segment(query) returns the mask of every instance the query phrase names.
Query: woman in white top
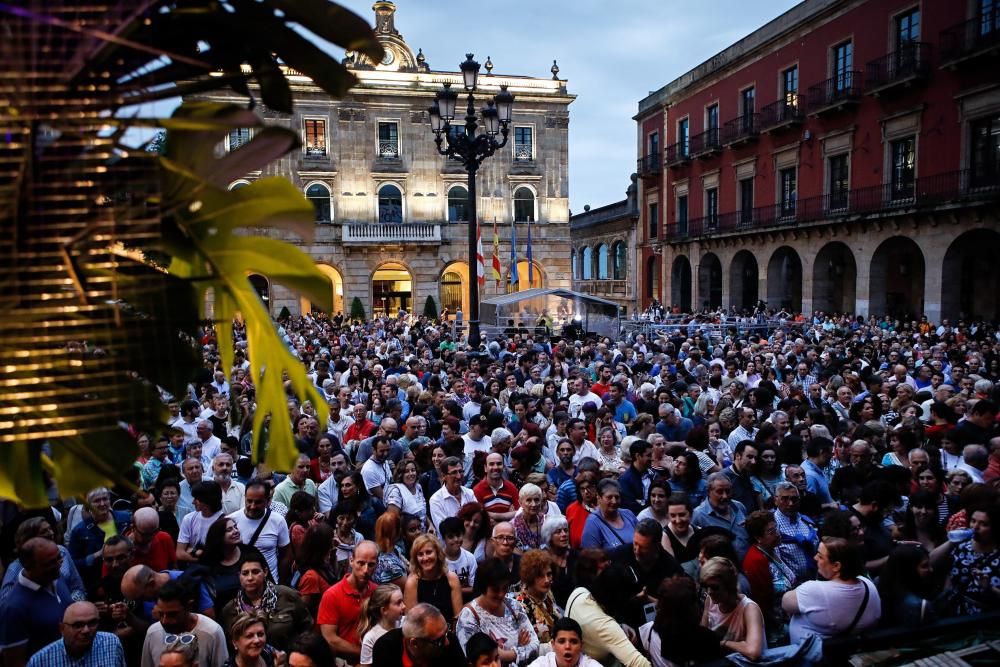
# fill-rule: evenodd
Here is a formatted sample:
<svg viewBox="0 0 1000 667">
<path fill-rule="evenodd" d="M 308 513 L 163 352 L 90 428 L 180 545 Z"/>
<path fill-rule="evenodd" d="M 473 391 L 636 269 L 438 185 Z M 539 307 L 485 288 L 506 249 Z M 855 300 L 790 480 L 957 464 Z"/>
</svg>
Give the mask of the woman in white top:
<svg viewBox="0 0 1000 667">
<path fill-rule="evenodd" d="M 372 653 L 375 642 L 389 631 L 398 627 L 406 609 L 402 592 L 398 586 L 391 584 L 384 584 L 377 587 L 368 598 L 361 603 L 361 614 L 358 630 L 358 635 L 363 637 L 360 654 L 360 666 L 365 667 L 372 665 Z"/>
<path fill-rule="evenodd" d="M 699 576 L 701 585 L 708 593 L 702 618 L 702 625 L 713 631 L 720 640 L 720 646 L 724 653 L 737 652 L 751 660 L 758 660 L 766 648 L 763 614 L 758 605 L 752 600 L 739 592 L 737 570 L 731 561 L 722 557 L 713 557 L 702 565 Z"/>
<path fill-rule="evenodd" d="M 815 556 L 819 574 L 827 581 L 806 582 L 782 597 L 782 608 L 791 617 L 790 628 L 791 643 L 798 643 L 810 635 L 815 634 L 825 638 L 847 635 L 869 629 L 876 625 L 881 615 L 881 601 L 875 585 L 867 578 L 860 576 L 864 569 L 864 558 L 862 548 L 842 538 L 824 537 Z"/>
<path fill-rule="evenodd" d="M 427 514 L 427 505 L 422 488 L 418 483 L 419 474 L 416 464 L 413 460 L 404 460 L 397 465 L 393 477 L 393 483 L 389 485 L 385 492 L 383 500 L 387 509 L 394 506 L 398 508 L 402 514 L 409 514 L 420 517 L 426 528 Z"/>
</svg>

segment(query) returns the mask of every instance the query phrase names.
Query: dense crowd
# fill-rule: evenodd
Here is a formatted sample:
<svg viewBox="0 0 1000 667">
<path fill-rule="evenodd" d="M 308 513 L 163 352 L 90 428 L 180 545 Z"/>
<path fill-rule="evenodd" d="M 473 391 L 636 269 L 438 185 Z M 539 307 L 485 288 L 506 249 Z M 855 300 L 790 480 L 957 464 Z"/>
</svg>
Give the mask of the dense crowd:
<svg viewBox="0 0 1000 667">
<path fill-rule="evenodd" d="M 909 627 L 1000 610 L 1000 422 L 1000 336 L 993 325 L 831 316 L 797 317 L 770 331 L 705 333 L 711 317 L 683 317 L 683 326 L 617 341 L 580 334 L 579 341 L 513 325 L 473 353 L 456 339 L 449 324 L 403 315 L 364 323 L 313 315 L 280 322 L 279 332 L 330 407 L 322 424 L 312 403 L 287 399 L 300 456 L 291 471 L 277 471 L 249 459 L 256 394 L 243 331 L 237 326 L 235 367 L 221 368 L 213 331 L 203 333 L 204 368 L 184 396 L 168 401 L 172 421 L 162 433 L 135 433 L 139 451 L 132 487 L 92 489 L 84 502 L 31 511 L 6 502 L 0 508 L 0 551 L 5 569 L 0 597 L 0 654 L 6 667 L 166 667 L 531 665 L 536 667 L 690 665 L 730 656 L 746 662 L 819 654 L 822 642 L 887 627 Z"/>
</svg>

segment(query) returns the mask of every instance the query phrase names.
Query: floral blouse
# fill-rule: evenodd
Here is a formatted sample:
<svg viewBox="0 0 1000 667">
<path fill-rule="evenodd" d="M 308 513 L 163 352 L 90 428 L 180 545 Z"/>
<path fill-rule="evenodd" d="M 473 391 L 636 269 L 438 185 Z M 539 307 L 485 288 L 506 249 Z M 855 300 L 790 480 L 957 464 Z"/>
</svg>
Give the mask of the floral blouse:
<svg viewBox="0 0 1000 667">
<path fill-rule="evenodd" d="M 544 517 L 539 520 L 539 531 L 535 532 L 531 530 L 526 521 L 523 514 L 517 514 L 511 522 L 514 529 L 516 541 L 516 548 L 521 551 L 526 551 L 532 549 L 537 549 L 541 548 L 541 524 L 544 520 Z"/>
<path fill-rule="evenodd" d="M 563 611 L 556 603 L 551 591 L 540 601 L 536 601 L 523 590 L 519 592 L 510 592 L 509 597 L 521 604 L 529 618 L 533 623 L 540 642 L 544 643 L 551 640 L 550 632 L 553 624 L 563 615 Z"/>
</svg>

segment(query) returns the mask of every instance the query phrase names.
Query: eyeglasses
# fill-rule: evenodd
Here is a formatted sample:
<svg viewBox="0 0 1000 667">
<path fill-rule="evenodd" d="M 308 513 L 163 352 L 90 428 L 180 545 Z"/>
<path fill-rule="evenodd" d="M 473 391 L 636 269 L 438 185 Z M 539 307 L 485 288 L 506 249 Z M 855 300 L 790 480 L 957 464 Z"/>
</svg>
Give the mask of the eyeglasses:
<svg viewBox="0 0 1000 667">
<path fill-rule="evenodd" d="M 436 639 L 426 638 L 418 638 L 422 641 L 430 645 L 440 649 L 447 647 L 449 643 L 448 636 L 447 632 Z"/>
<path fill-rule="evenodd" d="M 181 634 L 168 634 L 164 636 L 163 641 L 165 645 L 173 644 L 178 642 L 182 645 L 188 645 L 195 641 L 196 637 L 193 633 L 185 633 Z"/>
<path fill-rule="evenodd" d="M 506 543 L 513 543 L 517 539 L 513 536 L 501 535 L 499 536 L 494 536 L 493 539 L 499 542 Z"/>
<path fill-rule="evenodd" d="M 99 625 L 99 619 L 95 618 L 93 619 L 85 620 L 69 623 L 64 624 L 74 630 L 78 631 L 84 629 L 97 628 Z"/>
</svg>

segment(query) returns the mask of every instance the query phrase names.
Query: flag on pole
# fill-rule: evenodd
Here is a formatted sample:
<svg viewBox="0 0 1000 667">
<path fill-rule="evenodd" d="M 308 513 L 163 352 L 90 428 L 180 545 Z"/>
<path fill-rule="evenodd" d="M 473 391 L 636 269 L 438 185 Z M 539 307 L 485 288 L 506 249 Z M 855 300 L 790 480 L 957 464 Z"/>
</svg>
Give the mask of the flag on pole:
<svg viewBox="0 0 1000 667">
<path fill-rule="evenodd" d="M 481 288 L 485 285 L 485 270 L 484 257 L 481 239 L 481 228 L 477 223 L 477 244 L 476 267 L 477 282 Z"/>
<path fill-rule="evenodd" d="M 526 257 L 528 265 L 528 277 L 529 287 L 534 283 L 532 254 L 531 233 L 531 217 L 529 216 L 527 224 L 527 242 Z"/>
<path fill-rule="evenodd" d="M 497 288 L 499 288 L 502 280 L 501 265 L 499 255 L 499 239 L 495 216 L 493 226 L 493 242 L 492 265 L 492 271 L 495 282 Z"/>
<path fill-rule="evenodd" d="M 510 273 L 510 282 L 512 286 L 516 286 L 519 281 L 517 262 L 517 252 L 516 229 L 514 221 L 512 219 L 511 247 L 510 264 L 511 264 Z"/>
</svg>

